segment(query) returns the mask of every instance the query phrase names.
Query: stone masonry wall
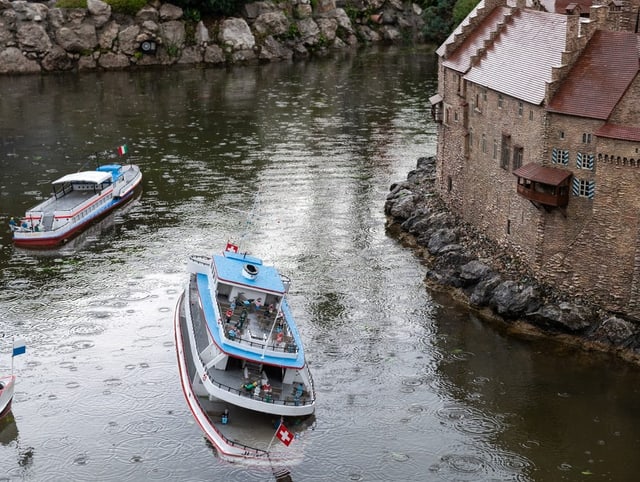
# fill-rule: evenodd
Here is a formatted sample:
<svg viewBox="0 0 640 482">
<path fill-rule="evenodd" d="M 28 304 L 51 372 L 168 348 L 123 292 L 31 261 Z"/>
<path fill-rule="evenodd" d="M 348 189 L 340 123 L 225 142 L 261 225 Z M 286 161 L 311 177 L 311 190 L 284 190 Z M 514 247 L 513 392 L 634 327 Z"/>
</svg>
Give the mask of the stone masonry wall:
<svg viewBox="0 0 640 482">
<path fill-rule="evenodd" d="M 362 2 L 359 10 L 350 9 L 351 17 L 333 0 L 318 1 L 314 11 L 309 0 L 290 0 L 282 2 L 261 1 L 245 5 L 242 17 L 204 20 L 196 22 L 185 18 L 182 9 L 172 4 L 152 0 L 133 17 L 113 13 L 109 4 L 99 0 L 87 0 L 87 9 L 56 9 L 55 0 L 48 3 L 0 0 L 0 74 L 25 74 L 42 72 L 123 69 L 134 67 L 177 65 L 224 65 L 249 62 L 272 62 L 325 54 L 333 50 L 352 48 L 362 44 L 384 42 L 421 41 L 423 24 L 420 7 L 410 2 L 399 0 L 371 0 Z"/>
</svg>

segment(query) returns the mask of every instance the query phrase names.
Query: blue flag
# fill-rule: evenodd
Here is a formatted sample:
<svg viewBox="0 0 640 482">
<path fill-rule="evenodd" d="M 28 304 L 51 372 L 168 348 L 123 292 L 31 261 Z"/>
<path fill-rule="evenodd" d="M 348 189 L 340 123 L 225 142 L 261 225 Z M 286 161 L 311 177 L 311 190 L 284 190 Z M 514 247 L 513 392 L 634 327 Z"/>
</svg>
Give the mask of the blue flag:
<svg viewBox="0 0 640 482">
<path fill-rule="evenodd" d="M 25 354 L 26 352 L 26 348 L 24 340 L 21 338 L 15 338 L 13 342 L 13 355 L 14 357 L 18 355 Z"/>
</svg>

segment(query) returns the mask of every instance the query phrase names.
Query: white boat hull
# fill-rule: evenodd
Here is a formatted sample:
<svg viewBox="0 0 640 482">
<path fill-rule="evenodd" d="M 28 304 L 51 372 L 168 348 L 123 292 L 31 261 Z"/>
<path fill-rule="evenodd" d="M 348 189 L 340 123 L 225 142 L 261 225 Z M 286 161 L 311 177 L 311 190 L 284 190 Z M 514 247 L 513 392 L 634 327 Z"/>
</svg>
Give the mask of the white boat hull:
<svg viewBox="0 0 640 482">
<path fill-rule="evenodd" d="M 0 418 L 1 418 L 8 414 L 11 409 L 11 406 L 14 394 L 15 380 L 16 379 L 15 375 L 11 375 L 0 378 Z"/>
</svg>

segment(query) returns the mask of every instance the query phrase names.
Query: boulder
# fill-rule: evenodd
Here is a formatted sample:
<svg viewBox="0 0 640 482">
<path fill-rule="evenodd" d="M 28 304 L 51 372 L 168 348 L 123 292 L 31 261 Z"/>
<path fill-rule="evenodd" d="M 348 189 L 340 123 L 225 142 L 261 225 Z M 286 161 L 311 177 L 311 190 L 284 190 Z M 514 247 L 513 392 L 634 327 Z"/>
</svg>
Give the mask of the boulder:
<svg viewBox="0 0 640 482">
<path fill-rule="evenodd" d="M 228 47 L 232 50 L 243 50 L 252 49 L 255 45 L 255 38 L 249 26 L 245 20 L 240 18 L 229 18 L 222 21 L 220 26 L 220 30 L 218 38 L 219 42 L 224 46 Z"/>
</svg>

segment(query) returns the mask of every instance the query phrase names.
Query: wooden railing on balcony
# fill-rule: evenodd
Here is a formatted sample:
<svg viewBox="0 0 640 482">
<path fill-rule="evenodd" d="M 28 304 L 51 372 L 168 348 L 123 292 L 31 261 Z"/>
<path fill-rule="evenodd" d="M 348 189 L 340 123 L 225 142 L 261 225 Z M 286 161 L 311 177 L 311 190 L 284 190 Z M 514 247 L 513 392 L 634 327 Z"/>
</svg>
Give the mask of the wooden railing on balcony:
<svg viewBox="0 0 640 482">
<path fill-rule="evenodd" d="M 518 194 L 534 202 L 549 206 L 558 207 L 563 207 L 567 205 L 569 200 L 569 190 L 567 186 L 558 187 L 538 184 L 539 183 L 531 183 L 528 185 L 521 184 L 519 183 L 517 187 Z"/>
</svg>

